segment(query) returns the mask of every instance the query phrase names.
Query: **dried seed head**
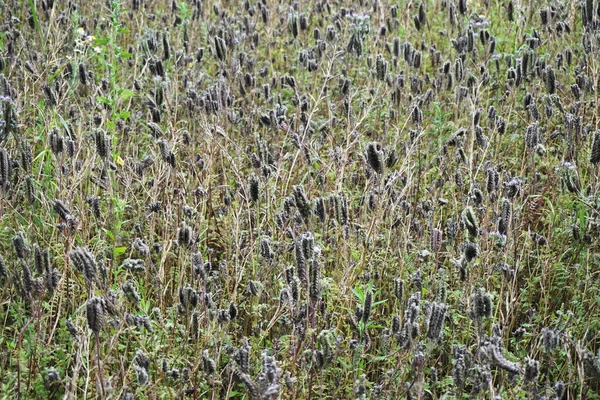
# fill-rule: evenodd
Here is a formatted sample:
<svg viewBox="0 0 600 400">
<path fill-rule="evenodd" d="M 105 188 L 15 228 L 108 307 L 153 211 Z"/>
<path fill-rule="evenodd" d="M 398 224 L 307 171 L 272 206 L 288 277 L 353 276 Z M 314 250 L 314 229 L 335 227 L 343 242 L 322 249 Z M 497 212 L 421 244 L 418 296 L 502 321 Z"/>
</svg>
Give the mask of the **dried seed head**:
<svg viewBox="0 0 600 400">
<path fill-rule="evenodd" d="M 398 316 L 393 316 L 392 321 L 392 333 L 396 336 L 400 331 L 400 317 Z"/>
<path fill-rule="evenodd" d="M 293 193 L 295 201 L 296 206 L 301 214 L 305 221 L 307 221 L 311 214 L 312 210 L 310 203 L 305 193 L 303 185 L 294 185 L 293 188 Z"/>
<path fill-rule="evenodd" d="M 554 70 L 552 68 L 548 67 L 546 70 L 546 89 L 549 94 L 554 94 L 556 91 L 556 74 Z"/>
<path fill-rule="evenodd" d="M 12 172 L 12 165 L 9 155 L 8 151 L 4 148 L 0 148 L 0 184 L 5 192 L 10 185 L 10 181 Z"/>
<path fill-rule="evenodd" d="M 326 212 L 325 201 L 323 197 L 319 197 L 315 199 L 315 212 L 321 223 L 324 223 L 326 218 Z M 600 150 L 600 145 L 599 148 Z M 600 157 L 600 152 L 599 155 Z"/>
<path fill-rule="evenodd" d="M 524 377 L 525 382 L 536 382 L 539 376 L 539 362 L 533 359 L 527 358 L 526 361 Z"/>
<path fill-rule="evenodd" d="M 26 259 L 29 253 L 29 249 L 26 243 L 23 232 L 19 232 L 17 235 L 12 238 L 12 243 L 18 258 L 23 260 Z"/>
<path fill-rule="evenodd" d="M 365 294 L 364 309 L 362 315 L 362 320 L 364 324 L 366 324 L 370 318 L 373 300 L 373 293 L 371 289 L 368 289 Z"/>
<path fill-rule="evenodd" d="M 79 79 L 81 84 L 83 85 L 87 85 L 88 81 L 88 75 L 86 66 L 84 63 L 80 63 L 78 68 L 79 72 Z"/>
<path fill-rule="evenodd" d="M 545 327 L 541 330 L 544 348 L 549 353 L 553 352 L 558 346 L 559 340 L 559 335 L 553 330 L 549 328 Z"/>
<path fill-rule="evenodd" d="M 235 319 L 238 314 L 238 309 L 236 304 L 234 303 L 236 302 L 231 301 L 229 305 L 229 319 L 231 320 Z"/>
<path fill-rule="evenodd" d="M 471 298 L 472 302 L 472 308 L 470 314 L 471 318 L 478 322 L 483 318 L 489 318 L 491 315 L 492 308 L 490 295 L 486 292 L 484 292 L 481 288 L 474 292 Z"/>
<path fill-rule="evenodd" d="M 255 203 L 258 202 L 260 195 L 260 189 L 259 182 L 258 178 L 254 175 L 252 175 L 249 179 L 248 189 L 250 197 L 250 200 Z"/>
<path fill-rule="evenodd" d="M 95 142 L 96 150 L 99 156 L 103 159 L 107 159 L 111 152 L 111 142 L 109 137 L 101 130 L 95 130 Z"/>
<path fill-rule="evenodd" d="M 491 357 L 494 364 L 503 369 L 513 374 L 520 374 L 521 370 L 517 364 L 508 360 L 504 357 L 502 353 L 502 349 L 498 346 L 490 343 L 491 351 Z"/>
<path fill-rule="evenodd" d="M 321 267 L 317 259 L 315 258 L 310 261 L 310 269 L 309 273 L 310 279 L 309 289 L 309 293 L 311 300 L 315 302 L 321 299 Z"/>
<path fill-rule="evenodd" d="M 596 130 L 593 136 L 591 146 L 590 163 L 595 164 L 596 164 L 600 163 L 600 130 Z"/>
<path fill-rule="evenodd" d="M 369 165 L 375 172 L 379 174 L 383 174 L 384 166 L 382 158 L 383 157 L 383 153 L 379 144 L 372 142 L 367 145 L 366 152 L 366 158 Z"/>
<path fill-rule="evenodd" d="M 471 238 L 476 238 L 479 234 L 479 224 L 478 219 L 472 207 L 468 206 L 464 210 L 462 214 L 462 219 L 464 223 L 466 228 L 468 231 Z"/>
<path fill-rule="evenodd" d="M 447 310 L 447 304 L 434 302 L 431 306 L 431 310 L 429 322 L 427 335 L 429 339 L 440 341 L 441 340 L 443 331 L 443 326 Z"/>
<path fill-rule="evenodd" d="M 431 236 L 431 248 L 433 253 L 437 253 L 440 251 L 442 244 L 442 240 L 443 234 L 442 236 L 442 231 L 436 228 L 435 227 L 432 231 Z"/>
<path fill-rule="evenodd" d="M 498 222 L 498 231 L 503 235 L 508 235 L 509 230 L 512 217 L 512 206 L 509 200 L 505 198 L 503 198 L 500 218 Z"/>
<path fill-rule="evenodd" d="M 209 376 L 213 375 L 216 371 L 216 364 L 214 360 L 210 357 L 208 350 L 203 350 L 202 354 L 203 366 L 205 373 Z"/>
<path fill-rule="evenodd" d="M 86 313 L 88 326 L 94 333 L 99 333 L 103 327 L 105 323 L 105 314 L 104 301 L 101 297 L 95 296 L 88 300 L 86 307 Z"/>
<path fill-rule="evenodd" d="M 90 207 L 90 209 L 95 218 L 99 219 L 101 216 L 100 203 L 99 199 L 100 200 L 98 196 L 91 196 L 86 199 L 86 201 Z"/>
<path fill-rule="evenodd" d="M 467 242 L 462 245 L 464 257 L 467 262 L 470 262 L 474 259 L 479 255 L 479 249 L 476 243 L 471 242 Z"/>
<path fill-rule="evenodd" d="M 238 376 L 240 380 L 246 387 L 247 388 L 250 395 L 250 398 L 255 399 L 260 399 L 261 397 L 259 390 L 256 384 L 248 374 L 243 372 L 238 374 Z"/>
<path fill-rule="evenodd" d="M 387 72 L 388 64 L 386 60 L 384 59 L 382 54 L 378 54 L 376 60 L 376 76 L 378 80 L 383 81 L 385 80 L 385 77 Z"/>
<path fill-rule="evenodd" d="M 54 210 L 59 216 L 64 223 L 65 221 L 65 223 L 73 218 L 73 214 L 72 216 L 70 209 L 60 200 L 56 199 L 52 201 L 52 205 Z"/>
<path fill-rule="evenodd" d="M 69 258 L 77 270 L 84 275 L 85 279 L 89 286 L 96 280 L 97 276 L 97 264 L 96 260 L 94 256 L 87 247 L 77 247 L 69 252 Z"/>
<path fill-rule="evenodd" d="M 48 136 L 48 137 L 50 148 L 53 154 L 58 155 L 63 152 L 64 148 L 64 139 L 62 135 L 61 135 L 56 127 L 55 127 L 53 128 L 52 128 Z"/>
</svg>

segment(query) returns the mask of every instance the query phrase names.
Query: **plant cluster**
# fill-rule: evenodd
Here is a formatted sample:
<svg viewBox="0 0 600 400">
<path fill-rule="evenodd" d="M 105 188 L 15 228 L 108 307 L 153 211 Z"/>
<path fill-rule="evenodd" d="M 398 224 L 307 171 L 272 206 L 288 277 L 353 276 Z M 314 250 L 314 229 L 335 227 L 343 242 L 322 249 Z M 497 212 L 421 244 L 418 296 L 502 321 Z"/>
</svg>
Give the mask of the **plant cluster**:
<svg viewBox="0 0 600 400">
<path fill-rule="evenodd" d="M 413 1 L 137 0 L 0 0 L 0 398 L 209 399 L 596 399 L 600 398 L 600 120 L 600 1 L 434 0 Z"/>
</svg>

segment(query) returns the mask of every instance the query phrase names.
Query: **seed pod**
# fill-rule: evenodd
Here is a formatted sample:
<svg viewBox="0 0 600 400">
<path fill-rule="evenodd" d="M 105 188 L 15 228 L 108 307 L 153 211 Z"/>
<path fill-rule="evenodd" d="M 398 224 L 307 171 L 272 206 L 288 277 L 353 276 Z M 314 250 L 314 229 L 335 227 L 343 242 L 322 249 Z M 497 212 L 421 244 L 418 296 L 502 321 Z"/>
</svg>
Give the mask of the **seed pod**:
<svg viewBox="0 0 600 400">
<path fill-rule="evenodd" d="M 475 112 L 473 116 L 473 126 L 478 126 L 481 119 L 482 108 L 478 108 Z"/>
<path fill-rule="evenodd" d="M 559 335 L 553 330 L 549 328 L 545 327 L 541 329 L 542 337 L 542 341 L 546 352 L 550 353 L 556 349 L 558 345 L 559 341 Z"/>
<path fill-rule="evenodd" d="M 468 206 L 465 209 L 462 214 L 462 219 L 465 225 L 465 226 L 469 233 L 470 237 L 474 238 L 479 235 L 479 223 L 476 215 L 472 207 Z"/>
<path fill-rule="evenodd" d="M 163 60 L 167 60 L 170 58 L 170 54 L 171 54 L 169 42 L 167 36 L 167 34 L 163 32 L 162 40 L 163 44 Z"/>
<path fill-rule="evenodd" d="M 384 165 L 382 159 L 383 155 L 380 145 L 374 142 L 370 142 L 367 146 L 366 153 L 367 162 L 375 172 L 379 174 L 383 174 Z"/>
<path fill-rule="evenodd" d="M 585 14 L 588 19 L 583 22 L 590 26 L 593 22 L 594 12 L 594 0 L 585 0 Z"/>
<path fill-rule="evenodd" d="M 125 296 L 128 301 L 135 305 L 139 304 L 139 303 L 141 299 L 139 294 L 133 282 L 129 280 L 124 283 L 121 288 Z"/>
<path fill-rule="evenodd" d="M 238 314 L 237 304 L 236 306 L 235 302 L 231 301 L 229 305 L 229 320 L 231 320 L 235 319 Z"/>
<path fill-rule="evenodd" d="M 18 258 L 23 260 L 26 259 L 29 253 L 29 249 L 27 245 L 26 244 L 23 232 L 19 232 L 17 235 L 12 238 L 12 243 Z"/>
<path fill-rule="evenodd" d="M 111 150 L 111 142 L 107 135 L 101 130 L 96 130 L 95 135 L 95 140 L 96 150 L 99 156 L 103 159 L 107 159 L 110 154 Z"/>
<path fill-rule="evenodd" d="M 400 278 L 395 278 L 394 281 L 394 294 L 400 303 L 401 302 L 403 297 L 404 281 Z"/>
<path fill-rule="evenodd" d="M 431 312 L 428 327 L 427 337 L 430 339 L 439 341 L 442 337 L 443 330 L 443 326 L 447 310 L 447 304 L 434 302 L 431 307 Z"/>
<path fill-rule="evenodd" d="M 205 373 L 209 376 L 213 375 L 216 371 L 216 365 L 215 361 L 211 358 L 210 358 L 208 350 L 203 350 L 202 354 L 203 366 Z"/>
<path fill-rule="evenodd" d="M 86 201 L 89 205 L 91 211 L 95 218 L 99 219 L 101 216 L 100 206 L 99 197 L 97 196 L 92 196 L 88 198 L 87 197 Z"/>
<path fill-rule="evenodd" d="M 64 146 L 64 139 L 62 135 L 61 136 L 57 128 L 53 128 L 50 132 L 48 137 L 50 148 L 53 154 L 58 155 L 63 152 Z"/>
<path fill-rule="evenodd" d="M 486 170 L 487 176 L 487 181 L 486 188 L 489 196 L 491 197 L 495 195 L 498 189 L 499 181 L 499 174 L 496 168 L 490 168 Z"/>
<path fill-rule="evenodd" d="M 195 235 L 192 227 L 183 222 L 181 226 L 178 229 L 178 245 L 182 247 L 191 247 L 195 242 Z"/>
<path fill-rule="evenodd" d="M 540 16 L 540 18 L 542 25 L 547 26 L 548 24 L 548 17 L 549 11 L 548 13 L 548 8 L 543 8 L 539 10 Z"/>
<path fill-rule="evenodd" d="M 400 317 L 398 316 L 393 316 L 392 321 L 392 333 L 395 337 L 396 336 L 399 334 L 400 330 Z"/>
<path fill-rule="evenodd" d="M 311 214 L 312 210 L 308 199 L 305 193 L 303 185 L 294 185 L 293 188 L 293 193 L 296 205 L 298 209 L 305 221 L 307 221 Z"/>
<path fill-rule="evenodd" d="M 78 68 L 79 72 L 79 79 L 81 84 L 83 85 L 87 85 L 88 81 L 88 74 L 86 66 L 84 63 L 80 63 Z"/>
<path fill-rule="evenodd" d="M 383 81 L 385 80 L 388 64 L 384 59 L 382 54 L 378 54 L 376 58 L 376 76 L 378 80 Z"/>
<path fill-rule="evenodd" d="M 86 312 L 88 327 L 94 332 L 98 334 L 102 329 L 105 324 L 105 310 L 103 305 L 104 301 L 101 297 L 93 296 L 86 304 Z"/>
<path fill-rule="evenodd" d="M 498 222 L 498 232 L 504 235 L 508 235 L 508 233 L 510 228 L 510 224 L 512 216 L 512 206 L 509 200 L 505 198 L 503 198 L 500 218 Z"/>
<path fill-rule="evenodd" d="M 596 130 L 593 136 L 591 146 L 590 163 L 592 164 L 596 164 L 600 163 L 600 130 Z"/>
<path fill-rule="evenodd" d="M 536 122 L 528 126 L 525 136 L 525 143 L 527 148 L 532 152 L 539 143 L 539 134 L 538 123 L 536 120 Z"/>
<path fill-rule="evenodd" d="M 417 125 L 421 125 L 423 121 L 423 114 L 421 110 L 418 105 L 416 105 L 413 107 L 412 114 L 412 119 L 413 123 Z"/>
<path fill-rule="evenodd" d="M 321 297 L 321 267 L 317 259 L 312 259 L 310 265 L 310 269 L 309 273 L 310 279 L 309 290 L 309 294 L 312 301 L 315 302 L 319 301 Z"/>
<path fill-rule="evenodd" d="M 296 270 L 298 277 L 302 284 L 306 287 L 308 284 L 308 280 L 306 268 L 306 263 L 307 261 L 304 257 L 301 240 L 297 240 L 295 246 L 295 252 Z"/>
<path fill-rule="evenodd" d="M 472 261 L 474 259 L 479 255 L 479 249 L 476 243 L 471 242 L 467 242 L 462 245 L 463 254 L 464 256 L 464 260 L 468 263 Z"/>
<path fill-rule="evenodd" d="M 437 254 L 440 251 L 442 243 L 442 231 L 438 229 L 434 228 L 432 231 L 431 236 L 431 246 L 432 252 Z"/>
<path fill-rule="evenodd" d="M 533 359 L 527 358 L 526 361 L 524 377 L 525 382 L 536 382 L 538 378 L 539 374 L 539 362 Z"/>
<path fill-rule="evenodd" d="M 325 202 L 323 198 L 319 197 L 315 199 L 315 212 L 321 223 L 325 223 L 326 213 Z"/>
<path fill-rule="evenodd" d="M 42 84 L 42 89 L 45 95 L 47 101 L 47 105 L 51 107 L 55 106 L 56 105 L 58 101 L 57 99 L 57 95 L 53 88 L 51 88 L 49 84 Z"/>
<path fill-rule="evenodd" d="M 370 318 L 372 306 L 373 299 L 373 295 L 372 290 L 368 289 L 365 294 L 364 309 L 362 313 L 362 320 L 364 324 L 366 324 Z"/>
<path fill-rule="evenodd" d="M 503 356 L 501 348 L 499 346 L 491 344 L 492 349 L 491 354 L 493 363 L 499 367 L 513 374 L 520 374 L 521 371 L 517 364 L 508 360 Z"/>
<path fill-rule="evenodd" d="M 58 214 L 62 221 L 66 223 L 69 220 L 73 218 L 71 212 L 67 206 L 61 201 L 57 199 L 56 199 L 52 201 L 52 204 L 54 211 Z"/>
<path fill-rule="evenodd" d="M 238 374 L 238 376 L 240 380 L 246 387 L 247 388 L 250 395 L 250 398 L 255 399 L 260 399 L 261 397 L 260 393 L 256 384 L 248 374 L 243 372 Z"/>
<path fill-rule="evenodd" d="M 8 272 L 4 258 L 1 255 L 0 258 L 0 282 L 5 281 L 8 277 Z"/>
<path fill-rule="evenodd" d="M 551 68 L 547 68 L 546 75 L 546 88 L 548 93 L 550 94 L 554 94 L 556 90 L 556 76 L 555 71 Z"/>
<path fill-rule="evenodd" d="M 297 14 L 293 13 L 289 16 L 288 23 L 288 29 L 294 38 L 297 38 L 299 31 L 298 17 Z"/>
<path fill-rule="evenodd" d="M 248 189 L 250 197 L 250 200 L 255 203 L 258 202 L 260 194 L 259 180 L 258 179 L 255 175 L 252 175 L 249 179 Z"/>
<path fill-rule="evenodd" d="M 488 293 L 484 292 L 480 287 L 472 296 L 472 308 L 470 314 L 471 318 L 478 322 L 483 318 L 489 318 L 491 315 L 491 299 Z"/>
<path fill-rule="evenodd" d="M 94 256 L 87 247 L 77 247 L 69 252 L 69 258 L 77 270 L 78 271 L 83 274 L 86 281 L 89 285 L 96 281 L 97 275 L 97 264 L 96 260 Z"/>
</svg>

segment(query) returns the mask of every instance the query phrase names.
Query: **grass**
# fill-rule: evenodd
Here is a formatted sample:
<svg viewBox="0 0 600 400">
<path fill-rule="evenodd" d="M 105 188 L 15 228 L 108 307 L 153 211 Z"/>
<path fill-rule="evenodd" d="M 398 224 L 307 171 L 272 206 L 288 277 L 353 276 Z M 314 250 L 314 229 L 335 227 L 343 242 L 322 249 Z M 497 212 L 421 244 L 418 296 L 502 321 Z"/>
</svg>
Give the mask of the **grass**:
<svg viewBox="0 0 600 400">
<path fill-rule="evenodd" d="M 496 1 L 357 2 L 351 6 L 328 2 L 230 2 L 115 0 L 76 3 L 59 0 L 4 1 L 0 1 L 0 312 L 0 398 L 223 399 L 397 399 L 600 399 L 600 323 L 598 163 L 600 159 L 598 33 L 600 6 L 596 0 L 581 3 Z"/>
</svg>

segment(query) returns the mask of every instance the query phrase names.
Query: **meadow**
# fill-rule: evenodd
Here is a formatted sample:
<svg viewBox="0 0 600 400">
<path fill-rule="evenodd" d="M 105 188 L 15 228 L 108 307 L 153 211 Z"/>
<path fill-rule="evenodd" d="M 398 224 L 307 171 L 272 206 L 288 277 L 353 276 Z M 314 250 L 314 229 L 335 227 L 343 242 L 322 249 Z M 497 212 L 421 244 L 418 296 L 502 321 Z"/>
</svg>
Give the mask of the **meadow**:
<svg viewBox="0 0 600 400">
<path fill-rule="evenodd" d="M 600 1 L 520 0 L 300 0 L 0 0 L 0 399 L 310 399 L 600 399 L 600 28 Z"/>
</svg>

